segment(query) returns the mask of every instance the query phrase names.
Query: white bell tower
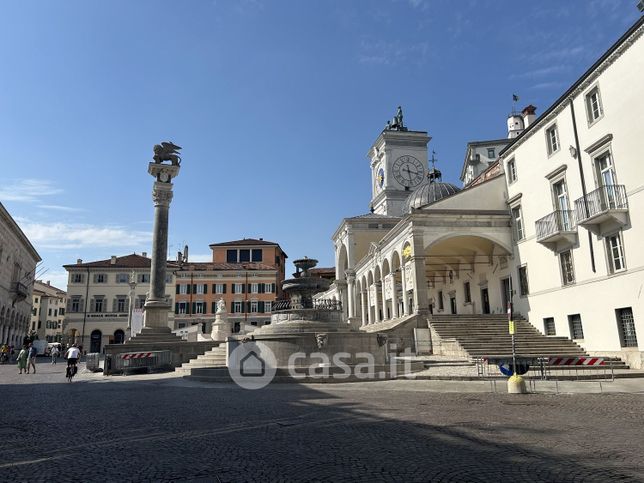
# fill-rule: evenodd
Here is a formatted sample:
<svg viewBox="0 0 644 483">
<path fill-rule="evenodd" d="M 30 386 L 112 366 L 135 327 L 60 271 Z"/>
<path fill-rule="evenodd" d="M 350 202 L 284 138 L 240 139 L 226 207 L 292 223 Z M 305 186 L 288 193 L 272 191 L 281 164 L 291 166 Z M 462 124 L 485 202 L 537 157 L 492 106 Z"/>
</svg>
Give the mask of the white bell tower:
<svg viewBox="0 0 644 483">
<path fill-rule="evenodd" d="M 371 209 L 375 213 L 391 216 L 399 217 L 403 215 L 402 211 L 405 201 L 409 195 L 427 176 L 427 145 L 431 138 L 423 131 L 409 131 L 402 122 L 402 111 L 399 106 L 396 117 L 390 121 L 374 143 L 367 155 L 370 160 L 372 187 Z"/>
</svg>

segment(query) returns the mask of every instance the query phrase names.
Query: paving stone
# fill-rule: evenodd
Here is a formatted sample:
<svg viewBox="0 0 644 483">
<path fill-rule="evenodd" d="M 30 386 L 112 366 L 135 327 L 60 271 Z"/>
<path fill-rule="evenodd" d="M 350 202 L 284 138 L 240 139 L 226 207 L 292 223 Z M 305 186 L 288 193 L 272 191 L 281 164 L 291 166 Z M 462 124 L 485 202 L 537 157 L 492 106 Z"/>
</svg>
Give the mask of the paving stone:
<svg viewBox="0 0 644 483">
<path fill-rule="evenodd" d="M 176 378 L 139 376 L 107 378 L 81 371 L 72 384 L 64 379 L 64 363 L 53 366 L 40 362 L 36 374 L 18 376 L 16 366 L 0 365 L 0 388 L 3 404 L 0 432 L 0 481 L 194 481 L 198 482 L 281 481 L 493 482 L 544 481 L 644 481 L 644 466 L 640 448 L 644 399 L 638 394 L 552 394 L 516 395 L 485 393 L 441 393 L 421 390 L 423 381 L 399 381 L 334 385 L 271 385 L 260 391 L 247 391 L 230 384 L 196 384 Z"/>
</svg>

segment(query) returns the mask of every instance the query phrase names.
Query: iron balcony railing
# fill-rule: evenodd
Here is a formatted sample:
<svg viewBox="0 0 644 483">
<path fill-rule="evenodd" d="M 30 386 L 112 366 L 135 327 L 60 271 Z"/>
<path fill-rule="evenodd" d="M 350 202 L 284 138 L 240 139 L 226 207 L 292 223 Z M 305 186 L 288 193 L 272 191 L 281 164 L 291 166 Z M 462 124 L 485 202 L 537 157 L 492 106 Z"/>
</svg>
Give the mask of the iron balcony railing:
<svg viewBox="0 0 644 483">
<path fill-rule="evenodd" d="M 625 187 L 624 185 L 605 185 L 595 190 L 576 200 L 575 205 L 576 218 L 580 224 L 585 221 L 598 215 L 614 210 L 623 210 L 628 209 L 628 205 Z"/>
<path fill-rule="evenodd" d="M 535 222 L 537 237 L 537 242 L 563 232 L 571 232 L 576 230 L 576 224 L 573 210 L 556 210 Z"/>
<path fill-rule="evenodd" d="M 272 312 L 277 312 L 290 310 L 305 309 L 327 310 L 332 311 L 342 311 L 342 305 L 340 301 L 332 299 L 321 299 L 307 300 L 305 299 L 298 303 L 293 304 L 290 299 L 286 300 L 279 300 L 273 303 L 272 308 Z"/>
<path fill-rule="evenodd" d="M 20 282 L 13 282 L 12 287 L 13 294 L 14 292 L 18 298 L 26 298 L 28 294 L 28 287 L 24 284 Z"/>
</svg>

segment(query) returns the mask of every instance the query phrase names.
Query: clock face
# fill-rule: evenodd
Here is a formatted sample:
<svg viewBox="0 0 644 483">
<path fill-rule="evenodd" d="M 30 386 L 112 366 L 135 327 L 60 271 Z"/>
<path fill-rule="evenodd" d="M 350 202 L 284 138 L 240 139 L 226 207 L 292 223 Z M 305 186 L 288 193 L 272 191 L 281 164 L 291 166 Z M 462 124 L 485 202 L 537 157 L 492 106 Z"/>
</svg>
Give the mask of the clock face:
<svg viewBox="0 0 644 483">
<path fill-rule="evenodd" d="M 379 188 L 382 188 L 384 184 L 384 170 L 383 168 L 379 168 L 377 174 L 377 184 Z"/>
<path fill-rule="evenodd" d="M 422 163 L 414 157 L 409 155 L 405 155 L 397 158 L 393 165 L 393 174 L 395 179 L 402 185 L 406 187 L 415 187 L 423 181 L 425 174 L 425 169 Z"/>
</svg>

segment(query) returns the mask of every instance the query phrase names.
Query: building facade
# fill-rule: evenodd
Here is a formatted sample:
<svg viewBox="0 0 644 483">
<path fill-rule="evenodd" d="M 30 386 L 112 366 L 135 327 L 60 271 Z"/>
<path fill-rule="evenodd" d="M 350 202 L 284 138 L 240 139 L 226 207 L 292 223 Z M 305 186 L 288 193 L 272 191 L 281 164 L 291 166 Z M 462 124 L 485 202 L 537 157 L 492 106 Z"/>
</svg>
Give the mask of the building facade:
<svg viewBox="0 0 644 483">
<path fill-rule="evenodd" d="M 0 343 L 7 343 L 17 347 L 21 346 L 24 338 L 28 332 L 31 318 L 33 282 L 37 263 L 41 261 L 39 254 L 2 204 L 0 202 Z"/>
<path fill-rule="evenodd" d="M 175 275 L 175 329 L 181 329 L 197 324 L 202 324 L 204 331 L 209 332 L 215 317 L 216 305 L 220 299 L 224 301 L 229 314 L 228 319 L 234 332 L 238 331 L 244 326 L 260 326 L 270 322 L 273 302 L 281 297 L 281 284 L 285 277 L 285 267 L 287 255 L 283 252 L 279 244 L 261 239 L 245 239 L 209 245 L 211 246 L 213 262 L 182 263 Z"/>
<path fill-rule="evenodd" d="M 64 266 L 69 276 L 68 280 L 65 334 L 69 341 L 81 344 L 86 352 L 100 352 L 106 344 L 121 343 L 130 336 L 129 320 L 141 314 L 150 286 L 150 275 L 151 259 L 144 253 L 140 255 L 134 254 L 121 257 L 113 256 L 109 259 L 84 263 L 80 258 L 76 264 Z M 179 265 L 173 262 L 168 262 L 166 282 L 166 299 L 169 304 L 174 304 L 174 272 Z M 170 329 L 174 326 L 172 312 L 169 319 Z"/>
<path fill-rule="evenodd" d="M 644 306 L 640 296 L 644 281 L 644 253 L 641 248 L 644 237 L 644 170 L 640 161 L 639 141 L 644 133 L 641 116 L 644 105 L 644 25 L 641 19 L 542 115 L 516 138 L 501 154 L 500 164 L 504 170 L 509 209 L 512 217 L 514 245 L 513 271 L 518 282 L 516 304 L 523 312 L 529 313 L 531 322 L 546 334 L 568 336 L 590 352 L 618 355 L 638 367 L 642 365 L 642 349 L 644 345 Z"/>
<path fill-rule="evenodd" d="M 45 282 L 39 280 L 35 280 L 32 295 L 33 302 L 30 328 L 28 333 L 35 336 L 40 340 L 45 340 L 48 342 L 63 342 L 65 317 L 65 312 L 67 304 L 67 296 L 66 292 L 51 285 L 49 281 Z"/>
<path fill-rule="evenodd" d="M 510 304 L 545 335 L 567 335 L 591 354 L 618 355 L 636 368 L 643 367 L 644 307 L 640 293 L 644 284 L 644 253 L 639 249 L 644 232 L 644 172 L 637 143 L 644 133 L 639 116 L 644 106 L 644 21 L 643 17 L 537 119 L 533 105 L 508 117 L 508 139 L 469 143 L 462 171 L 463 190 L 440 180 L 439 174 L 427 169 L 427 132 L 388 127 L 379 135 L 369 153 L 373 192 L 371 213 L 344 219 L 333 235 L 337 278 L 329 291 L 319 297 L 341 299 L 347 319 L 357 327 L 386 323 L 388 328 L 416 317 L 421 325 L 433 313 L 453 314 L 506 313 Z M 497 159 L 487 158 L 485 170 L 471 170 L 478 149 L 494 148 Z"/>
</svg>

